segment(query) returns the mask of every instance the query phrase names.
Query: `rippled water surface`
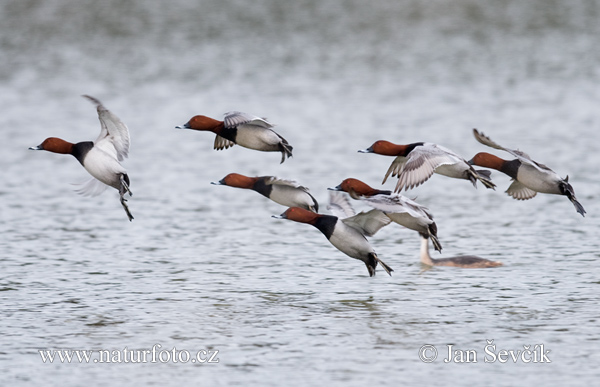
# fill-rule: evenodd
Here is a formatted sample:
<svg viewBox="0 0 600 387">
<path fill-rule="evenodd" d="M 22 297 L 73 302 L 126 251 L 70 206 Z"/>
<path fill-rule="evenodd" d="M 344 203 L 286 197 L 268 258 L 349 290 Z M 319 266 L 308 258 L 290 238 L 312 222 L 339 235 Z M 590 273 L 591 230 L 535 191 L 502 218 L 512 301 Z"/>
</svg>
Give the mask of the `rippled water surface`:
<svg viewBox="0 0 600 387">
<path fill-rule="evenodd" d="M 600 94 L 599 3 L 595 1 L 377 1 L 246 1 L 94 2 L 14 0 L 0 4 L 1 201 L 0 257 L 0 377 L 3 385 L 183 385 L 318 385 L 480 384 L 483 379 L 501 385 L 530 384 L 591 385 L 599 379 L 599 224 L 598 143 Z M 485 148 L 470 135 L 475 126 L 501 144 L 525 151 L 563 176 L 568 176 L 588 214 L 583 219 L 565 197 L 542 195 L 523 203 L 504 195 L 510 178 L 494 172 L 498 190 L 475 189 L 467 182 L 436 176 L 409 194 L 434 212 L 444 250 L 441 257 L 473 253 L 505 264 L 490 270 L 426 269 L 419 263 L 417 234 L 392 224 L 370 240 L 381 258 L 395 270 L 391 278 L 381 271 L 370 279 L 363 264 L 338 252 L 311 226 L 270 218 L 285 209 L 253 192 L 208 184 L 232 172 L 293 178 L 309 187 L 326 212 L 327 188 L 351 176 L 378 187 L 391 158 L 356 153 L 381 138 L 398 143 L 437 142 L 468 158 Z M 128 203 L 135 219 L 129 224 L 113 189 L 96 198 L 78 197 L 70 184 L 87 180 L 86 172 L 72 157 L 26 150 L 52 135 L 76 142 L 96 139 L 99 126 L 94 108 L 80 94 L 95 95 L 129 126 L 133 144 L 126 165 L 134 195 Z M 221 152 L 212 151 L 213 134 L 174 130 L 197 113 L 219 118 L 232 109 L 268 117 L 294 148 L 294 157 L 280 166 L 278 154 L 260 153 L 237 147 Z M 194 356 L 199 350 L 218 351 L 219 363 L 166 362 L 118 363 L 123 350 L 140 351 L 184 349 Z M 39 350 L 107 350 L 112 362 L 42 362 Z M 494 340 L 495 353 L 544 347 L 550 362 L 485 361 L 487 340 Z M 437 347 L 439 357 L 430 364 L 419 359 L 420 348 L 427 344 Z M 466 352 L 459 352 L 447 363 L 448 347 L 477 353 L 477 363 L 459 364 Z"/>
</svg>

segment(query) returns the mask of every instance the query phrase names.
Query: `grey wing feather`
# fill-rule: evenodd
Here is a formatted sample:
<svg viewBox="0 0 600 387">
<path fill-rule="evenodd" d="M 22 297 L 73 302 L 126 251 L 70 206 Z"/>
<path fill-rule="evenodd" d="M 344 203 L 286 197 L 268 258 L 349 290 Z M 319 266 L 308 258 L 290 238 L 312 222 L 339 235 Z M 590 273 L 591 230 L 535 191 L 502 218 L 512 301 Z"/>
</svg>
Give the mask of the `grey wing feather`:
<svg viewBox="0 0 600 387">
<path fill-rule="evenodd" d="M 527 200 L 533 198 L 538 193 L 528 188 L 518 181 L 514 180 L 513 179 L 513 183 L 507 189 L 506 193 L 515 199 L 520 200 Z"/>
<path fill-rule="evenodd" d="M 119 118 L 110 111 L 97 99 L 87 95 L 82 95 L 97 106 L 98 117 L 101 124 L 101 131 L 99 137 L 93 142 L 96 144 L 105 139 L 112 137 L 111 141 L 116 151 L 117 160 L 121 161 L 129 156 L 128 155 L 130 144 L 130 137 L 128 128 Z"/>
<path fill-rule="evenodd" d="M 332 214 L 340 219 L 344 219 L 355 215 L 355 212 L 353 208 L 347 195 L 340 192 L 330 191 L 330 200 L 327 209 L 332 212 Z"/>
<path fill-rule="evenodd" d="M 244 124 L 259 126 L 265 128 L 271 128 L 274 126 L 265 119 L 256 116 L 241 112 L 235 111 L 225 113 L 224 122 L 224 126 L 227 128 L 233 128 L 238 126 Z"/>
<path fill-rule="evenodd" d="M 454 164 L 461 161 L 460 157 L 444 149 L 437 146 L 429 146 L 428 148 L 420 147 L 416 148 L 412 151 L 398 174 L 399 178 L 395 191 L 398 192 L 404 188 L 409 189 L 417 186 L 429 179 L 433 174 L 436 168 L 442 165 L 450 164 Z"/>
<path fill-rule="evenodd" d="M 374 208 L 384 212 L 385 213 L 407 213 L 413 217 L 419 217 L 424 216 L 430 219 L 434 218 L 427 207 L 423 206 L 408 198 L 397 194 L 393 194 L 391 195 L 377 195 L 371 198 L 362 199 Z"/>
<path fill-rule="evenodd" d="M 235 143 L 218 135 L 216 135 L 214 143 L 214 149 L 218 150 L 227 149 L 235 145 Z"/>
<path fill-rule="evenodd" d="M 406 157 L 402 156 L 397 156 L 393 161 L 388 169 L 382 182 L 383 185 L 387 180 L 390 175 L 391 174 L 393 178 L 394 176 L 399 176 L 399 173 L 404 165 L 406 161 Z"/>
<path fill-rule="evenodd" d="M 265 179 L 265 183 L 271 185 L 278 185 L 287 186 L 300 189 L 307 192 L 310 190 L 307 187 L 301 186 L 298 182 L 294 180 L 282 179 L 274 176 L 270 176 Z"/>
<path fill-rule="evenodd" d="M 372 236 L 383 227 L 387 225 L 391 222 L 391 219 L 381 211 L 376 209 L 374 209 L 367 212 L 362 212 L 349 218 L 341 219 L 345 224 L 356 229 L 366 236 Z"/>
<path fill-rule="evenodd" d="M 501 146 L 492 140 L 482 132 L 480 132 L 476 129 L 473 129 L 473 134 L 477 141 L 483 144 L 496 149 L 503 150 L 511 154 L 516 157 L 522 161 L 536 166 L 543 170 L 553 171 L 545 165 L 532 160 L 530 156 L 526 153 L 522 151 L 509 149 Z"/>
</svg>

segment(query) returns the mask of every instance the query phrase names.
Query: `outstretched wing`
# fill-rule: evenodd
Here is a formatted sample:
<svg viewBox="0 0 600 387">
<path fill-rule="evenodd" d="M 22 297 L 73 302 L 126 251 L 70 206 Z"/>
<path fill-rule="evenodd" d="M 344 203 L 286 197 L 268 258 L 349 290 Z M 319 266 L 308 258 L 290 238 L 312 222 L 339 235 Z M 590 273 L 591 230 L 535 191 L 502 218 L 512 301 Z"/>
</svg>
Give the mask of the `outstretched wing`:
<svg viewBox="0 0 600 387">
<path fill-rule="evenodd" d="M 97 99 L 87 95 L 82 95 L 96 105 L 99 119 L 101 126 L 101 131 L 99 136 L 94 142 L 98 147 L 112 154 L 120 161 L 128 157 L 128 155 L 130 144 L 130 137 L 128 128 L 119 118 L 110 111 Z"/>
<path fill-rule="evenodd" d="M 436 168 L 442 165 L 452 165 L 463 161 L 460 157 L 448 150 L 435 144 L 424 144 L 426 145 L 416 147 L 410 152 L 404 164 L 398 174 L 398 182 L 395 191 L 398 192 L 404 188 L 409 189 L 418 186 L 430 178 L 433 174 Z"/>
<path fill-rule="evenodd" d="M 376 195 L 372 197 L 366 197 L 362 199 L 374 208 L 386 213 L 406 213 L 415 218 L 424 217 L 431 219 L 434 218 L 427 208 L 408 198 L 398 194 L 393 194 L 391 195 Z"/>
<path fill-rule="evenodd" d="M 340 192 L 330 191 L 330 200 L 327 209 L 332 212 L 332 214 L 340 219 L 344 219 L 355 215 L 355 212 L 353 208 L 347 195 Z"/>
<path fill-rule="evenodd" d="M 545 165 L 532 160 L 530 156 L 526 153 L 519 150 L 512 150 L 504 147 L 498 144 L 492 140 L 482 132 L 480 132 L 476 129 L 473 129 L 473 133 L 476 140 L 481 143 L 487 146 L 497 149 L 505 151 L 518 158 L 521 162 L 529 164 L 537 167 L 544 170 L 553 171 Z"/>
<path fill-rule="evenodd" d="M 341 219 L 345 224 L 356 229 L 364 235 L 367 236 L 372 236 L 383 227 L 387 225 L 391 222 L 391 219 L 381 211 L 376 209 L 374 209 L 367 212 L 362 212 L 349 218 Z"/>
</svg>

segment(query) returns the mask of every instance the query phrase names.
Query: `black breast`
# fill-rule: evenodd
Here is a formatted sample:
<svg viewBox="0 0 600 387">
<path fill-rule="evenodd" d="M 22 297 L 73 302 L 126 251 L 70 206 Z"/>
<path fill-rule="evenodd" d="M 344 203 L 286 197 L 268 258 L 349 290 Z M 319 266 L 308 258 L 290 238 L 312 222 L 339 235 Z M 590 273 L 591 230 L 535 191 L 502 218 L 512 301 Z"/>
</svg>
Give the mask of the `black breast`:
<svg viewBox="0 0 600 387">
<path fill-rule="evenodd" d="M 83 161 L 88 152 L 93 148 L 94 144 L 91 140 L 86 142 L 80 142 L 74 145 L 73 148 L 72 153 L 75 158 L 83 165 Z"/>
<path fill-rule="evenodd" d="M 237 128 L 226 128 L 224 127 L 219 134 L 219 136 L 231 141 L 236 142 L 237 130 Z"/>
<path fill-rule="evenodd" d="M 513 159 L 515 160 L 505 162 L 502 166 L 501 171 L 514 179 L 518 178 L 517 177 L 518 170 L 521 165 L 521 162 L 517 159 Z"/>
<path fill-rule="evenodd" d="M 329 239 L 333 233 L 336 224 L 338 220 L 338 218 L 334 216 L 328 215 L 321 215 L 317 220 L 314 226 L 318 229 Z"/>
<path fill-rule="evenodd" d="M 406 149 L 405 154 L 408 155 L 412 150 L 418 146 L 423 146 L 424 144 L 424 142 L 417 142 L 419 143 L 414 143 L 408 144 Z"/>
<path fill-rule="evenodd" d="M 252 189 L 266 197 L 269 198 L 273 188 L 273 185 L 269 185 L 265 184 L 265 180 L 263 178 L 259 178 L 253 186 Z"/>
</svg>

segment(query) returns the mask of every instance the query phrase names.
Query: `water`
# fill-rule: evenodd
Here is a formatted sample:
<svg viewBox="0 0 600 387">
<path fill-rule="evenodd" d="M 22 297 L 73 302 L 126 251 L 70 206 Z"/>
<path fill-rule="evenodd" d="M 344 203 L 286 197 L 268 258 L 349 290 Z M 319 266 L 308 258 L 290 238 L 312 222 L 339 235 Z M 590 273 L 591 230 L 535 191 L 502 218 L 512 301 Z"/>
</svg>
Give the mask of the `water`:
<svg viewBox="0 0 600 387">
<path fill-rule="evenodd" d="M 394 384 L 428 381 L 470 384 L 493 378 L 495 384 L 540 383 L 589 385 L 598 378 L 598 256 L 598 135 L 599 26 L 600 3 L 593 1 L 552 2 L 384 1 L 369 4 L 359 1 L 244 1 L 96 2 L 44 1 L 5 1 L 0 8 L 0 102 L 2 106 L 1 268 L 0 371 L 4 385 L 178 385 L 187 381 L 219 385 Z M 523 150 L 569 178 L 588 213 L 583 219 L 565 197 L 545 195 L 520 203 L 503 194 L 510 178 L 495 172 L 496 192 L 438 175 L 409 194 L 434 212 L 445 257 L 473 253 L 505 264 L 492 270 L 435 269 L 424 272 L 418 261 L 418 235 L 391 225 L 370 240 L 381 258 L 396 270 L 390 278 L 381 271 L 370 279 L 363 264 L 336 251 L 314 227 L 270 218 L 285 209 L 251 192 L 208 184 L 232 172 L 293 178 L 308 186 L 325 209 L 328 188 L 351 176 L 377 187 L 391 161 L 388 157 L 356 153 L 380 138 L 399 143 L 432 140 L 468 158 L 485 149 L 470 136 L 475 126 L 501 144 Z M 128 204 L 136 220 L 128 223 L 114 190 L 92 199 L 75 195 L 70 184 L 87 180 L 86 172 L 70 157 L 26 150 L 52 135 L 76 142 L 95 139 L 99 129 L 95 110 L 80 94 L 94 95 L 129 125 L 132 139 L 130 158 L 126 162 L 134 195 Z M 198 113 L 218 118 L 231 109 L 267 116 L 294 147 L 294 157 L 279 166 L 279 155 L 254 152 L 238 147 L 220 152 L 212 151 L 213 135 L 172 129 Z M 130 350 L 218 351 L 219 363 L 78 363 L 43 362 L 38 350 L 107 350 L 116 357 L 126 347 Z M 493 339 L 497 352 L 544 344 L 552 363 L 484 362 L 486 341 Z M 477 352 L 477 364 L 445 363 L 448 345 Z M 440 353 L 433 363 L 423 363 L 417 354 L 424 344 L 434 345 Z"/>
</svg>

